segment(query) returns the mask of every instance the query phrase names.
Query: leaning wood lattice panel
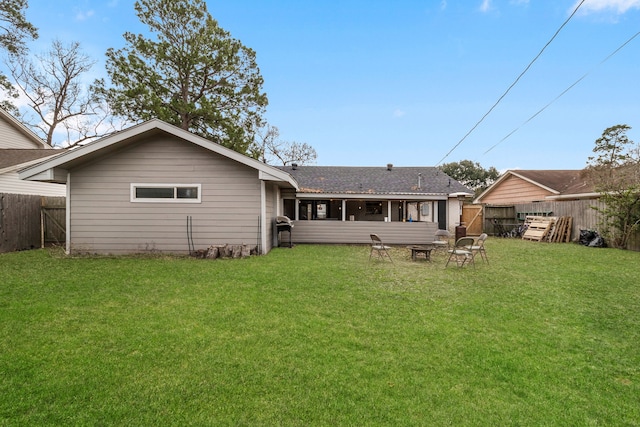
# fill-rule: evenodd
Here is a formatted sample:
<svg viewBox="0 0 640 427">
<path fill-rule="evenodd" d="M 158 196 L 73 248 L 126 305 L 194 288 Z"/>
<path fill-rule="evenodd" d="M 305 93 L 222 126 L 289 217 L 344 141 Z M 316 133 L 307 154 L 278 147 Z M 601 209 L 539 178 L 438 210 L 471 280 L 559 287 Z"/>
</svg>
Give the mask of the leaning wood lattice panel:
<svg viewBox="0 0 640 427">
<path fill-rule="evenodd" d="M 551 229 L 557 218 L 555 217 L 527 217 L 525 221 L 525 225 L 529 224 L 522 238 L 525 240 L 540 241 L 544 240 L 547 235 Z"/>
</svg>

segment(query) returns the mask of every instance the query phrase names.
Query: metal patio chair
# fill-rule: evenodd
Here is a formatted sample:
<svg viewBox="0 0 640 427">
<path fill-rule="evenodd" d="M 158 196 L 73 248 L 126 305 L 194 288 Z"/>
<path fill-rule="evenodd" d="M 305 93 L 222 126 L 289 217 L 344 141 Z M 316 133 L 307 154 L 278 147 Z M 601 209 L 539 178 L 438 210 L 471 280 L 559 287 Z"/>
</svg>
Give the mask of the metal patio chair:
<svg viewBox="0 0 640 427">
<path fill-rule="evenodd" d="M 372 254 L 373 256 L 374 250 L 377 254 L 378 258 L 384 260 L 385 256 L 393 263 L 393 261 L 388 251 L 391 247 L 385 245 L 377 234 L 370 234 L 371 242 L 371 247 L 369 260 L 371 260 Z"/>
<path fill-rule="evenodd" d="M 445 266 L 445 269 L 453 258 L 455 258 L 456 262 L 459 267 L 463 267 L 467 263 L 473 264 L 475 268 L 474 257 L 474 252 L 469 249 L 474 243 L 474 239 L 471 237 L 460 237 L 456 242 L 453 248 L 448 251 L 450 255 Z"/>
<path fill-rule="evenodd" d="M 486 233 L 482 233 L 478 238 L 476 242 L 468 248 L 474 253 L 474 259 L 476 254 L 480 254 L 482 261 L 489 264 L 484 244 L 488 236 Z"/>
<path fill-rule="evenodd" d="M 437 249 L 447 250 L 450 248 L 450 244 L 449 240 L 451 236 L 451 234 L 448 230 L 440 229 L 435 232 L 435 240 L 430 243 L 433 245 L 434 249 L 439 250 Z"/>
</svg>

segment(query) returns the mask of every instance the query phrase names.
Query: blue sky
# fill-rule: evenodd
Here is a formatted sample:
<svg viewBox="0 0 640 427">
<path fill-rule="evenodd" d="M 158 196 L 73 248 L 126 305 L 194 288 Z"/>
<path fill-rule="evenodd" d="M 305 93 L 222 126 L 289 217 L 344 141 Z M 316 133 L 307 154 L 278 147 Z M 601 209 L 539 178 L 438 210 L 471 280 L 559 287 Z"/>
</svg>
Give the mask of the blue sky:
<svg viewBox="0 0 640 427">
<path fill-rule="evenodd" d="M 578 169 L 584 166 L 596 140 L 607 127 L 623 123 L 631 126 L 630 139 L 640 139 L 640 86 L 637 82 L 640 68 L 640 35 L 607 61 L 602 61 L 640 30 L 640 0 L 587 0 L 511 91 L 486 118 L 448 157 L 444 157 L 475 125 L 547 43 L 581 1 L 577 0 L 337 0 L 316 1 L 272 0 L 208 0 L 208 10 L 233 37 L 255 50 L 269 100 L 266 119 L 280 130 L 282 140 L 306 142 L 318 151 L 318 165 L 383 166 L 390 162 L 397 166 L 431 165 L 467 159 L 500 169 Z M 104 53 L 108 47 L 124 47 L 123 32 L 146 32 L 134 13 L 133 0 L 92 1 L 88 0 L 30 0 L 26 18 L 39 28 L 40 38 L 30 46 L 33 53 L 46 50 L 55 37 L 65 42 L 80 41 L 83 50 L 97 61 L 91 78 L 104 76 Z M 585 74 L 584 79 L 526 125 L 521 125 Z M 508 139 L 499 141 L 518 128 Z"/>
</svg>

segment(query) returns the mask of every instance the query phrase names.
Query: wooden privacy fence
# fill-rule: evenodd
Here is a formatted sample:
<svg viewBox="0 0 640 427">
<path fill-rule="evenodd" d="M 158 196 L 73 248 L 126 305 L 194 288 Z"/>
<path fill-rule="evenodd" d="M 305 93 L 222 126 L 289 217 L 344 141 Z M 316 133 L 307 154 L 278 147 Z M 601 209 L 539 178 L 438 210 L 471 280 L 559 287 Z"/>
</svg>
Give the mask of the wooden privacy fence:
<svg viewBox="0 0 640 427">
<path fill-rule="evenodd" d="M 579 240 L 580 230 L 599 230 L 600 215 L 593 207 L 604 208 L 604 203 L 595 199 L 582 200 L 559 201 L 516 204 L 508 206 L 484 205 L 484 222 L 485 232 L 495 235 L 498 229 L 510 229 L 524 223 L 524 219 L 528 216 L 549 217 L 571 217 L 570 230 L 567 230 L 569 241 L 575 241 Z M 640 250 L 640 233 L 636 233 L 630 240 L 627 249 Z"/>
<path fill-rule="evenodd" d="M 66 206 L 64 197 L 41 197 L 41 247 L 51 244 L 64 245 L 66 237 Z"/>
<path fill-rule="evenodd" d="M 35 195 L 0 193 L 0 252 L 7 252 L 38 248 L 50 243 L 65 243 L 65 197 L 47 197 Z"/>
</svg>

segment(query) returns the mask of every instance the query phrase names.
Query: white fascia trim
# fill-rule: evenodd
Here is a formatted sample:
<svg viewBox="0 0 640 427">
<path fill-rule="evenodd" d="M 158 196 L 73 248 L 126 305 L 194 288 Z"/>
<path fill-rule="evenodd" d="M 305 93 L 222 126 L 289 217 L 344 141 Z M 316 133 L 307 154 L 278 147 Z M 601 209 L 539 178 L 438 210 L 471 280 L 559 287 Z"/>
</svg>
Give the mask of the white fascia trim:
<svg viewBox="0 0 640 427">
<path fill-rule="evenodd" d="M 280 172 L 277 176 L 273 171 L 266 172 L 268 171 L 259 170 L 259 179 L 263 181 L 270 181 L 283 182 L 281 181 L 287 182 L 298 191 L 299 187 L 298 184 L 292 176 L 285 172 L 275 169 Z"/>
<path fill-rule="evenodd" d="M 473 194 L 465 192 L 457 192 L 449 194 L 449 198 L 455 198 L 462 197 L 469 198 L 473 197 Z"/>
<path fill-rule="evenodd" d="M 19 177 L 23 180 L 28 181 L 36 181 L 66 184 L 68 176 L 68 171 L 64 169 L 47 169 L 40 173 L 24 178 L 19 173 Z"/>
<path fill-rule="evenodd" d="M 601 195 L 601 193 L 594 192 L 592 193 L 587 193 L 567 194 L 551 196 L 546 196 L 545 199 L 549 200 L 553 200 L 576 199 L 588 199 L 599 198 Z"/>
<path fill-rule="evenodd" d="M 422 200 L 426 201 L 435 200 L 447 200 L 449 195 L 443 194 L 373 194 L 363 193 L 355 194 L 333 193 L 297 193 L 296 198 L 301 200 L 310 199 L 323 200 L 328 199 L 361 200 L 409 200 L 413 201 Z"/>
</svg>

